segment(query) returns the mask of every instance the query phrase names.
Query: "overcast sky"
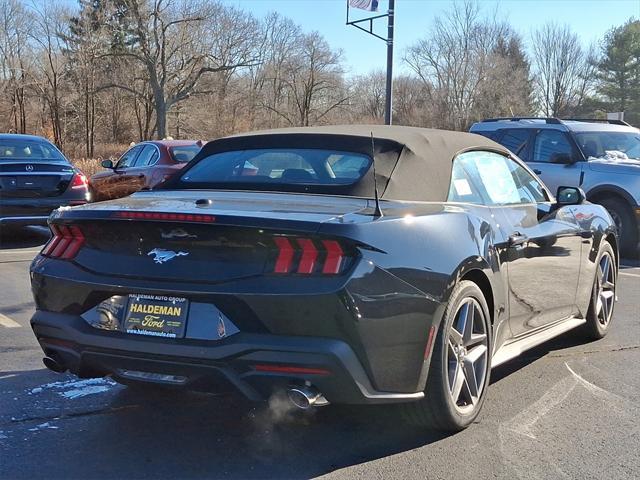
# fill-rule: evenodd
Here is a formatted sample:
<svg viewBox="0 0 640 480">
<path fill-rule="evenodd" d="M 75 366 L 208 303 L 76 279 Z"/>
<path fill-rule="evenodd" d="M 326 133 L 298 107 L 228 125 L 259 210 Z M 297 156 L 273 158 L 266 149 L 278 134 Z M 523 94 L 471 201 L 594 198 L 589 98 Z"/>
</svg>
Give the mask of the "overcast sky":
<svg viewBox="0 0 640 480">
<path fill-rule="evenodd" d="M 569 24 L 586 45 L 601 38 L 608 29 L 621 24 L 631 17 L 640 18 L 640 0 L 481 0 L 481 4 L 485 14 L 497 10 L 499 15 L 510 23 L 528 44 L 532 30 L 550 21 Z M 319 30 L 333 47 L 343 49 L 346 66 L 352 74 L 366 73 L 374 68 L 384 68 L 386 64 L 386 52 L 384 42 L 345 24 L 346 16 L 346 0 L 222 0 L 226 3 L 237 6 L 261 17 L 274 10 L 289 17 L 302 26 L 305 31 Z M 396 0 L 396 30 L 395 61 L 398 71 L 405 69 L 401 61 L 404 50 L 429 30 L 435 16 L 445 14 L 452 6 L 452 0 Z M 379 21 L 378 32 L 384 36 L 386 32 L 386 20 Z M 388 0 L 380 0 L 380 14 L 388 8 Z"/>
</svg>

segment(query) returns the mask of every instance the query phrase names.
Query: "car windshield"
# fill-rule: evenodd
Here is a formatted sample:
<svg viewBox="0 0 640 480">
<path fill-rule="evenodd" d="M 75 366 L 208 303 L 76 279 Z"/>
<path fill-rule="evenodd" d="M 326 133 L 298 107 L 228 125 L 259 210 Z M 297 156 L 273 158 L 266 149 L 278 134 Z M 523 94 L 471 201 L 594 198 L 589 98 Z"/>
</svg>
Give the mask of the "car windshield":
<svg viewBox="0 0 640 480">
<path fill-rule="evenodd" d="M 588 159 L 606 159 L 617 160 L 640 159 L 640 133 L 628 132 L 581 132 L 576 134 L 576 138 L 583 152 Z"/>
<path fill-rule="evenodd" d="M 231 151 L 212 154 L 200 160 L 179 179 L 188 189 L 190 184 L 197 188 L 217 188 L 229 186 L 246 189 L 291 190 L 286 187 L 314 186 L 342 186 L 355 184 L 366 174 L 371 164 L 370 157 L 358 153 L 320 149 L 253 149 L 249 150 Z"/>
<path fill-rule="evenodd" d="M 174 161 L 181 163 L 186 163 L 192 160 L 197 154 L 201 149 L 201 147 L 197 145 L 187 145 L 183 146 L 175 146 L 169 148 L 170 153 Z"/>
<path fill-rule="evenodd" d="M 66 161 L 63 155 L 52 145 L 45 142 L 17 139 L 2 139 L 0 142 L 0 162 L 17 161 L 26 161 L 30 162 L 47 161 Z"/>
</svg>

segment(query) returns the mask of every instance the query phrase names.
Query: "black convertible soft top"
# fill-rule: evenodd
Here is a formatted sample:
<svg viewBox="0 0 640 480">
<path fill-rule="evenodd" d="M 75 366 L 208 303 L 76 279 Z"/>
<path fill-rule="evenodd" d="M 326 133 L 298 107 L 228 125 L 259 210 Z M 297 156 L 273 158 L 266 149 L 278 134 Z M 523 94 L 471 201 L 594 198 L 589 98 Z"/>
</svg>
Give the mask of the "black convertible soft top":
<svg viewBox="0 0 640 480">
<path fill-rule="evenodd" d="M 214 153 L 237 150 L 273 148 L 329 148 L 371 155 L 372 147 L 371 135 L 374 140 L 374 158 L 379 192 L 382 199 L 408 201 L 447 201 L 453 158 L 461 152 L 472 150 L 489 150 L 509 155 L 508 150 L 488 138 L 470 133 L 402 126 L 368 125 L 338 125 L 333 126 L 288 128 L 250 132 L 223 138 L 207 143 L 191 164 Z M 372 198 L 374 194 L 372 169 L 361 181 L 349 187 L 349 192 L 339 192 L 346 195 Z"/>
</svg>

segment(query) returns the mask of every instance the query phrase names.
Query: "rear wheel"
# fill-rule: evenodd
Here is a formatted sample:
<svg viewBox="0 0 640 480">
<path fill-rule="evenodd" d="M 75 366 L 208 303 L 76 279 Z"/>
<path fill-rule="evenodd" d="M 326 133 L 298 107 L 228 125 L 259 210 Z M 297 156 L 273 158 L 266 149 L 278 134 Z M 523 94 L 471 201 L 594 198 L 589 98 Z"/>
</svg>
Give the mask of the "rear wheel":
<svg viewBox="0 0 640 480">
<path fill-rule="evenodd" d="M 617 198 L 607 198 L 598 202 L 607 209 L 615 223 L 618 230 L 618 234 L 620 239 L 620 247 L 621 251 L 624 255 L 633 256 L 637 256 L 638 238 L 638 227 L 634 217 L 633 211 L 630 205 L 626 202 Z"/>
<path fill-rule="evenodd" d="M 615 254 L 610 244 L 604 241 L 598 259 L 598 264 L 592 290 L 591 298 L 587 316 L 586 331 L 590 338 L 597 339 L 603 338 L 606 334 L 612 318 L 615 304 L 616 290 L 616 271 Z"/>
<path fill-rule="evenodd" d="M 411 423 L 447 431 L 458 431 L 464 429 L 474 421 L 482 407 L 490 375 L 490 327 L 488 306 L 482 292 L 476 284 L 470 281 L 462 281 L 454 289 L 434 346 L 424 400 L 403 405 L 405 416 Z"/>
</svg>

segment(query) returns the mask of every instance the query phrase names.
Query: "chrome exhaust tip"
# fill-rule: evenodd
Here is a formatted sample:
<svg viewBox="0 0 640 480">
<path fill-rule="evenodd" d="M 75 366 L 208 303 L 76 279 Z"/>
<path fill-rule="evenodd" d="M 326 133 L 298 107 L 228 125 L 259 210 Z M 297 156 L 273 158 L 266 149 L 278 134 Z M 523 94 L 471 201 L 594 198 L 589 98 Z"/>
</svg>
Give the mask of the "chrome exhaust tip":
<svg viewBox="0 0 640 480">
<path fill-rule="evenodd" d="M 293 405 L 302 410 L 307 410 L 313 407 L 325 406 L 329 404 L 325 397 L 318 391 L 311 387 L 303 386 L 305 387 L 292 387 L 287 390 L 287 394 L 289 399 Z"/>
<path fill-rule="evenodd" d="M 67 369 L 66 367 L 54 359 L 50 357 L 44 357 L 43 359 L 43 363 L 45 367 L 54 372 L 59 373 L 64 373 Z"/>
</svg>

